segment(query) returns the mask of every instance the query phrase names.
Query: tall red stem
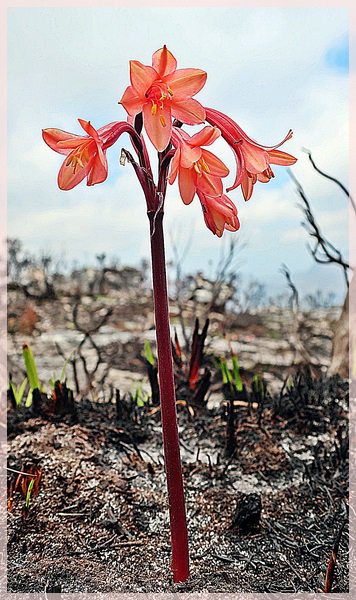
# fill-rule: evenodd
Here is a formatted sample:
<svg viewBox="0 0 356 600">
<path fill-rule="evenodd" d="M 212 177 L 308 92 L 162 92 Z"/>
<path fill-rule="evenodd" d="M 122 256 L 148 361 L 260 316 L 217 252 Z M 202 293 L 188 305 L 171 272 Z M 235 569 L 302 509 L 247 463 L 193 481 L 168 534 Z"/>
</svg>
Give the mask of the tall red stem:
<svg viewBox="0 0 356 600">
<path fill-rule="evenodd" d="M 163 225 L 163 210 L 156 213 L 152 211 L 148 212 L 150 223 L 154 305 L 157 346 L 161 410 L 164 453 L 168 493 L 172 549 L 172 562 L 173 578 L 175 582 L 183 582 L 189 577 L 188 537 L 187 532 L 184 495 L 177 422 L 175 390 L 169 316 L 166 270 Z"/>
</svg>

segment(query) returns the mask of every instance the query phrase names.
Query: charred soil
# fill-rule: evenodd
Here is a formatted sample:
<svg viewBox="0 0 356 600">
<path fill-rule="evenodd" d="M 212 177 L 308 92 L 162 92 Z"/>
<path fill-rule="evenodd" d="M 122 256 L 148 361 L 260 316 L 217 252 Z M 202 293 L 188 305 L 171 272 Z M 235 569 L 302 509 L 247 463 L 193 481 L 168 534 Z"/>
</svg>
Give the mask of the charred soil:
<svg viewBox="0 0 356 600">
<path fill-rule="evenodd" d="M 348 592 L 347 504 L 348 492 L 348 383 L 338 378 L 313 378 L 308 371 L 300 371 L 277 396 L 269 398 L 261 409 L 252 404 L 237 406 L 234 423 L 234 448 L 226 450 L 227 410 L 203 406 L 178 406 L 178 412 L 189 531 L 191 576 L 185 584 L 173 584 L 170 570 L 170 539 L 159 407 L 147 403 L 140 408 L 117 397 L 117 402 L 95 402 L 89 399 L 74 402 L 67 414 L 55 414 L 48 409 L 36 414 L 30 409 L 8 410 L 8 472 L 9 488 L 8 535 L 8 592 L 194 592 L 318 592 L 323 590 L 328 563 L 336 539 L 342 528 L 332 591 Z M 34 474 L 36 468 L 42 471 L 37 493 L 30 493 L 20 486 L 18 471 Z"/>
</svg>

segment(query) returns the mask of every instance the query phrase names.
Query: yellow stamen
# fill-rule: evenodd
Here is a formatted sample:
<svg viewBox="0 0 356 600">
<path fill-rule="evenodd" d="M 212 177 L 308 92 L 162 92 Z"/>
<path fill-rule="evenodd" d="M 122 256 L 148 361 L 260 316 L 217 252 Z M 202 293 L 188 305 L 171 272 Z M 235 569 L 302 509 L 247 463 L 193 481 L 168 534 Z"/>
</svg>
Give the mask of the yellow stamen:
<svg viewBox="0 0 356 600">
<path fill-rule="evenodd" d="M 156 115 L 157 109 L 157 104 L 154 103 L 152 106 L 151 111 L 151 113 L 153 116 Z"/>
<path fill-rule="evenodd" d="M 172 98 L 174 95 L 174 94 L 171 88 L 168 86 L 168 92 Z"/>
<path fill-rule="evenodd" d="M 199 166 L 197 162 L 194 162 L 194 167 L 195 171 L 199 174 L 197 175 L 201 175 L 201 170 L 200 172 Z"/>
<path fill-rule="evenodd" d="M 207 173 L 210 174 L 210 170 L 208 166 L 203 158 L 201 158 L 200 161 L 201 168 Z"/>
<path fill-rule="evenodd" d="M 162 126 L 165 127 L 166 127 L 166 122 L 163 116 L 164 115 L 160 115 L 160 121 Z"/>
</svg>

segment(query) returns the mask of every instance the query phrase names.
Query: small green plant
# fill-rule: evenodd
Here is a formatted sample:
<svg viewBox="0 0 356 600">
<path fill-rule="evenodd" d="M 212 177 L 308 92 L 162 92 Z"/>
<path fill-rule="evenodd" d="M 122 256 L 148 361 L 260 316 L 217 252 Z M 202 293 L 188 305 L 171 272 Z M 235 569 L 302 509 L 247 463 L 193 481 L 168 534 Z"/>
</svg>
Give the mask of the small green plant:
<svg viewBox="0 0 356 600">
<path fill-rule="evenodd" d="M 155 359 L 153 355 L 150 343 L 147 339 L 144 343 L 144 355 L 148 363 L 152 366 L 156 365 L 155 364 Z"/>
<path fill-rule="evenodd" d="M 27 512 L 29 509 L 31 495 L 34 485 L 35 481 L 36 480 L 32 479 L 31 480 L 29 483 L 26 494 L 25 505 Z"/>
<path fill-rule="evenodd" d="M 146 392 L 143 392 L 142 387 L 143 386 L 139 385 L 136 390 L 133 398 L 137 406 L 137 407 L 142 408 L 148 402 L 150 398 L 150 394 Z"/>
<path fill-rule="evenodd" d="M 25 364 L 26 370 L 27 375 L 31 391 L 35 389 L 40 389 L 40 384 L 39 379 L 37 374 L 37 370 L 35 361 L 34 356 L 30 347 L 26 343 L 23 347 L 23 356 Z"/>
<path fill-rule="evenodd" d="M 242 380 L 240 374 L 240 370 L 238 360 L 237 358 L 234 354 L 232 357 L 232 361 L 234 380 L 235 386 L 238 392 L 242 392 L 243 390 L 243 385 Z"/>
<path fill-rule="evenodd" d="M 12 392 L 12 394 L 16 404 L 16 407 L 18 407 L 22 404 L 23 396 L 24 396 L 28 380 L 26 376 L 20 386 L 16 386 L 12 381 L 10 381 L 9 386 L 9 388 Z"/>
<path fill-rule="evenodd" d="M 54 391 L 56 382 L 58 381 L 62 384 L 65 380 L 66 372 L 67 367 L 73 355 L 73 351 L 70 356 L 65 360 L 59 379 L 54 373 L 53 376 L 49 381 L 52 391 L 53 389 Z"/>
<path fill-rule="evenodd" d="M 244 387 L 240 373 L 240 369 L 237 357 L 234 354 L 232 357 L 232 370 L 229 369 L 226 359 L 222 358 L 221 357 L 219 367 L 221 372 L 223 385 L 230 385 L 231 390 L 235 390 L 237 392 L 244 392 Z"/>
</svg>

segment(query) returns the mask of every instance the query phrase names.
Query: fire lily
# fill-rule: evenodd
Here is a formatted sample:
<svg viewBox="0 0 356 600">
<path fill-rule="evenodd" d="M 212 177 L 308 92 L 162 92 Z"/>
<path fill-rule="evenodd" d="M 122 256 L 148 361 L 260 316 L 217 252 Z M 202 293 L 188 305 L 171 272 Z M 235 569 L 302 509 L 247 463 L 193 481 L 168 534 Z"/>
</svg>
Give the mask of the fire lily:
<svg viewBox="0 0 356 600">
<path fill-rule="evenodd" d="M 215 197 L 207 196 L 198 191 L 198 196 L 202 206 L 205 222 L 207 226 L 213 233 L 219 237 L 223 236 L 224 229 L 231 231 L 237 231 L 240 227 L 240 223 L 237 214 L 237 210 L 234 204 L 225 194 L 220 197 Z"/>
<path fill-rule="evenodd" d="M 158 151 L 162 151 L 169 145 L 172 129 L 172 116 L 186 124 L 191 125 L 202 123 L 205 118 L 205 111 L 202 105 L 191 97 L 200 91 L 204 85 L 207 77 L 206 72 L 199 69 L 177 69 L 177 61 L 170 51 L 164 46 L 153 54 L 152 61 L 152 66 L 147 66 L 138 61 L 130 61 L 130 77 L 131 85 L 126 88 L 120 102 L 130 116 L 134 116 L 143 111 L 144 125 L 148 136 L 152 143 Z"/>
<path fill-rule="evenodd" d="M 127 114 L 127 121 L 112 123 L 97 130 L 87 121 L 78 119 L 86 135 L 81 136 L 54 129 L 43 129 L 43 139 L 55 151 L 66 156 L 58 176 L 58 184 L 61 189 L 70 190 L 86 177 L 88 186 L 103 182 L 107 177 L 106 150 L 125 132 L 129 134 L 134 154 L 125 149 L 121 150 L 120 164 L 129 163 L 134 169 L 144 194 L 149 225 L 152 266 L 152 280 L 157 348 L 163 442 L 168 493 L 172 551 L 172 569 L 174 582 L 185 582 L 189 576 L 189 554 L 184 493 L 176 410 L 176 400 L 170 326 L 163 222 L 167 183 L 172 183 L 178 178 L 179 190 L 184 203 L 190 205 L 196 193 L 201 204 L 206 225 L 219 238 L 225 230 L 237 231 L 240 226 L 236 207 L 223 191 L 222 179 L 229 174 L 229 170 L 221 160 L 202 146 L 210 146 L 221 135 L 230 146 L 236 156 L 237 174 L 231 190 L 241 185 L 245 200 L 250 199 L 256 180 L 267 182 L 273 175 L 270 164 L 290 165 L 297 161 L 294 157 L 278 150 L 279 146 L 292 136 L 290 131 L 282 142 L 273 147 L 265 147 L 250 139 L 233 120 L 218 111 L 204 107 L 193 98 L 204 86 L 208 74 L 198 69 L 178 69 L 175 57 L 164 46 L 153 54 L 151 67 L 136 61 L 130 61 L 130 84 L 126 89 L 120 101 Z M 191 390 L 195 389 L 200 362 L 199 355 L 204 332 L 200 336 L 196 330 L 194 362 L 190 365 L 189 380 Z M 158 177 L 154 178 L 143 132 L 143 125 L 150 140 L 158 151 Z M 192 136 L 183 131 L 177 122 L 173 125 L 173 118 L 188 125 L 196 125 L 208 121 L 201 131 Z"/>
<path fill-rule="evenodd" d="M 264 146 L 254 141 L 228 116 L 214 109 L 206 108 L 206 118 L 212 125 L 220 128 L 222 136 L 232 149 L 235 155 L 237 166 L 237 171 L 234 183 L 227 191 L 230 191 L 236 188 L 241 184 L 243 195 L 246 201 L 251 198 L 254 184 L 258 181 L 266 183 L 275 175 L 270 166 L 272 164 L 288 166 L 294 164 L 297 159 L 288 153 L 283 152 L 278 149 L 282 144 L 291 138 L 293 134 L 291 129 L 287 134 L 283 140 L 277 145 L 270 147 Z"/>
<path fill-rule="evenodd" d="M 125 122 L 117 122 L 111 123 L 97 130 L 93 126 L 90 122 L 82 119 L 78 119 L 81 126 L 88 135 L 82 136 L 66 132 L 59 129 L 50 128 L 42 130 L 42 136 L 47 145 L 57 152 L 67 156 L 63 163 L 58 175 L 58 185 L 61 190 L 69 190 L 73 188 L 77 185 L 86 177 L 88 186 L 103 182 L 107 178 L 108 168 L 106 157 L 106 150 L 117 141 L 118 137 L 125 131 L 136 136 L 136 134 L 132 126 Z"/>
<path fill-rule="evenodd" d="M 201 146 L 211 145 L 221 134 L 219 128 L 207 126 L 191 137 L 185 132 L 178 128 L 173 127 L 172 134 L 172 143 L 176 148 L 174 156 L 171 162 L 170 172 L 168 178 L 169 183 L 173 184 L 178 174 L 178 182 L 181 198 L 185 204 L 190 204 L 198 190 L 205 195 L 214 197 L 221 196 L 223 192 L 223 185 L 221 179 L 229 174 L 229 170 L 221 160 L 212 153 L 207 150 L 201 148 Z"/>
</svg>

